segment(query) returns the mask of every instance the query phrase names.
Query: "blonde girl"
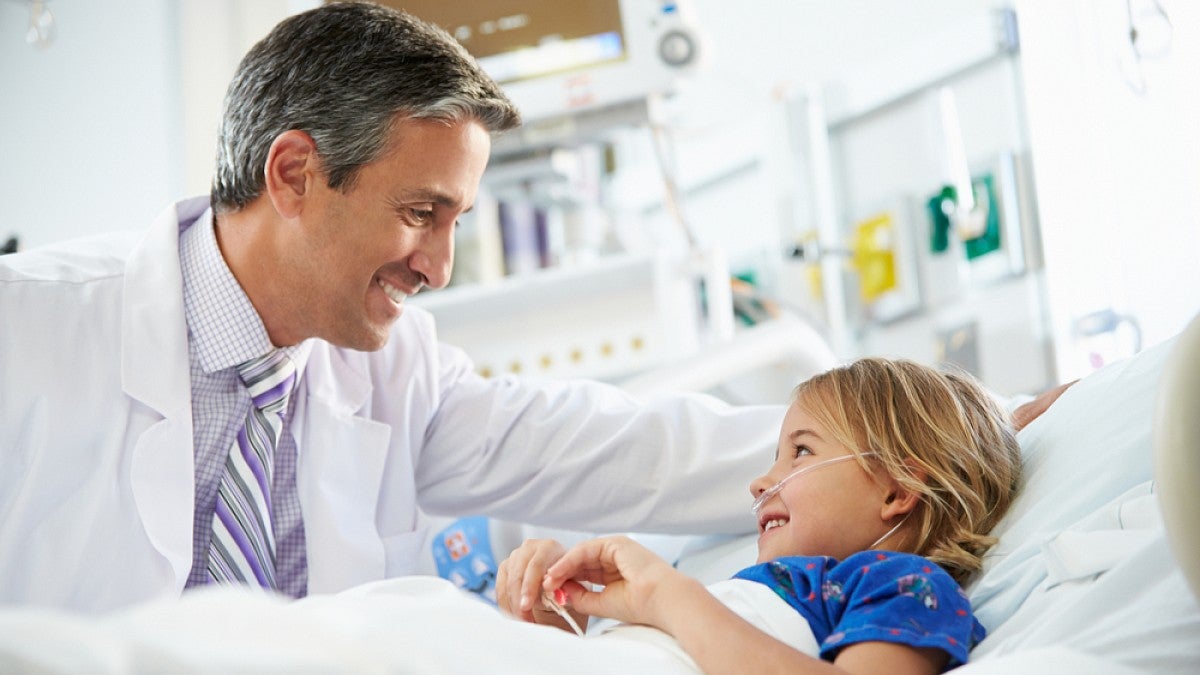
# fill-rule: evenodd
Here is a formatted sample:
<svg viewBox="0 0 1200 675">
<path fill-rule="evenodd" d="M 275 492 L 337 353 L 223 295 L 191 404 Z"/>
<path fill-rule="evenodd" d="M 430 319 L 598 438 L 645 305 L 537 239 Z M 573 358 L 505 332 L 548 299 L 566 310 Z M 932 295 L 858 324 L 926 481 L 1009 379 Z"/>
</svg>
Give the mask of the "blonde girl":
<svg viewBox="0 0 1200 675">
<path fill-rule="evenodd" d="M 766 585 L 806 619 L 820 650 L 816 657 L 802 653 L 735 614 L 699 583 L 627 537 L 606 537 L 585 542 L 566 552 L 553 541 L 528 541 L 502 565 L 497 585 L 500 607 L 523 619 L 565 627 L 566 623 L 545 609 L 536 591 L 556 592 L 579 622 L 592 615 L 656 627 L 673 636 L 704 672 L 844 672 L 935 673 L 965 662 L 969 649 L 985 635 L 959 585 L 980 568 L 982 556 L 994 540 L 987 535 L 1015 498 L 1021 461 L 1008 415 L 968 374 L 936 370 L 910 361 L 868 358 L 826 372 L 800 384 L 785 415 L 772 467 L 750 485 L 759 532 L 757 564 L 738 573 L 735 578 Z"/>
</svg>

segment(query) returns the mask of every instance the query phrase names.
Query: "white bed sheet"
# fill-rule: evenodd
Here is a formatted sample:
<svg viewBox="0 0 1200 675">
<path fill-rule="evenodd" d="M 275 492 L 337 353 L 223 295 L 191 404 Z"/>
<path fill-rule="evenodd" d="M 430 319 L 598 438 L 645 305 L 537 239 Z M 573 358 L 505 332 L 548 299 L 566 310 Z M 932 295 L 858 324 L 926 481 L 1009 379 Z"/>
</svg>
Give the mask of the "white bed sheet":
<svg viewBox="0 0 1200 675">
<path fill-rule="evenodd" d="M 1074 528 L 1045 543 L 1042 558 L 1046 565 L 1046 576 L 1009 619 L 1002 624 L 972 653 L 972 663 L 982 663 L 1037 649 L 1054 647 L 1100 658 L 1106 663 L 1153 673 L 1200 673 L 1200 611 L 1169 548 L 1153 494 L 1136 495 L 1150 486 L 1146 484 L 1119 499 L 1099 514 L 1093 527 Z M 1125 515 L 1129 520 L 1118 527 L 1108 527 L 1104 517 Z"/>
<path fill-rule="evenodd" d="M 438 577 L 406 577 L 369 584 L 337 595 L 311 597 L 295 602 L 234 587 L 209 588 L 188 595 L 182 601 L 154 603 L 97 618 L 56 611 L 0 610 L 0 672 L 113 673 L 211 672 L 216 673 L 403 673 L 443 675 L 489 673 L 549 674 L 567 672 L 582 674 L 651 673 L 694 675 L 700 670 L 669 636 L 645 626 L 621 626 L 582 638 L 552 628 L 523 623 L 502 616 L 495 609 Z M 729 580 L 713 586 L 713 592 L 744 618 L 802 651 L 815 655 L 818 647 L 804 620 L 769 588 L 751 581 Z"/>
</svg>

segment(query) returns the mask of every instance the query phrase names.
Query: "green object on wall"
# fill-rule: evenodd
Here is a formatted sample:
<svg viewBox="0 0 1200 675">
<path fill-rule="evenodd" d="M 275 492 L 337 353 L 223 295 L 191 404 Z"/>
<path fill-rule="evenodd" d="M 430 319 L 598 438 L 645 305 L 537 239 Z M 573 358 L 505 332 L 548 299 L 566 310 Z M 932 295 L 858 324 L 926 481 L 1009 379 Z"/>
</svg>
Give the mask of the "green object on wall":
<svg viewBox="0 0 1200 675">
<path fill-rule="evenodd" d="M 985 210 L 986 216 L 983 232 L 978 236 L 964 240 L 964 252 L 967 259 L 973 260 L 1001 248 L 1000 217 L 996 195 L 994 177 L 989 173 L 972 179 L 972 184 L 977 210 Z M 927 208 L 930 219 L 930 252 L 941 253 L 948 249 L 952 224 L 950 215 L 946 210 L 953 211 L 953 206 L 957 201 L 957 194 L 954 186 L 946 185 L 938 193 L 927 201 Z"/>
<path fill-rule="evenodd" d="M 949 234 L 951 226 L 950 219 L 943 205 L 947 203 L 952 204 L 956 203 L 956 191 L 953 186 L 947 185 L 942 188 L 938 194 L 928 200 L 927 207 L 929 213 L 931 226 L 930 235 L 930 252 L 935 253 L 941 253 L 947 250 L 949 243 Z"/>
<path fill-rule="evenodd" d="M 986 225 L 983 233 L 979 236 L 965 241 L 964 246 L 967 259 L 972 260 L 999 249 L 1001 244 L 999 213 L 995 190 L 995 182 L 993 176 L 989 173 L 972 180 L 976 201 L 976 208 L 986 208 Z"/>
</svg>

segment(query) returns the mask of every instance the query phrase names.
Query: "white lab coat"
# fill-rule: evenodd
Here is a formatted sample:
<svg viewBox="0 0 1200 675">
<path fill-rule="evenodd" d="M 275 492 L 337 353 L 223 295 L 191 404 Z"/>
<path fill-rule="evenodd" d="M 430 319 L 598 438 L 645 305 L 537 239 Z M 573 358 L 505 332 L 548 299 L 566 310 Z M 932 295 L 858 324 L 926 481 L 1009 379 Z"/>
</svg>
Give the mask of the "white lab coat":
<svg viewBox="0 0 1200 675">
<path fill-rule="evenodd" d="M 700 396 L 677 397 L 642 406 L 615 388 L 586 382 L 533 385 L 510 379 L 480 379 L 462 351 L 438 342 L 431 316 L 410 305 L 383 350 L 364 354 L 315 341 L 300 387 L 291 428 L 298 446 L 298 488 L 307 536 L 310 593 L 330 592 L 415 570 L 425 536 L 418 526 L 418 504 L 431 513 L 484 513 L 522 522 L 593 531 L 737 532 L 753 529 L 746 483 L 770 464 L 782 407 L 731 408 Z M 138 237 L 112 234 L 0 258 L 0 603 L 29 603 L 98 611 L 182 592 L 192 561 L 194 475 L 187 333 L 182 302 L 177 233 L 205 210 L 206 197 L 178 203 Z"/>
</svg>

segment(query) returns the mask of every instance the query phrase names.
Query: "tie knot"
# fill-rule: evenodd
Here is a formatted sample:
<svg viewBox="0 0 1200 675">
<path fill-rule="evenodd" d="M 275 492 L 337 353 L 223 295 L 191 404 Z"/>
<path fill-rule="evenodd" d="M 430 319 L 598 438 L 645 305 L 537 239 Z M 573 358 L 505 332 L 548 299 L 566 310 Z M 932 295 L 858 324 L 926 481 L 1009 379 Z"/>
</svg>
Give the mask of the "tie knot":
<svg viewBox="0 0 1200 675">
<path fill-rule="evenodd" d="M 281 408 L 289 395 L 295 380 L 295 365 L 285 352 L 277 349 L 262 356 L 237 365 L 237 370 L 251 397 L 255 408 L 265 410 L 270 407 Z"/>
</svg>

